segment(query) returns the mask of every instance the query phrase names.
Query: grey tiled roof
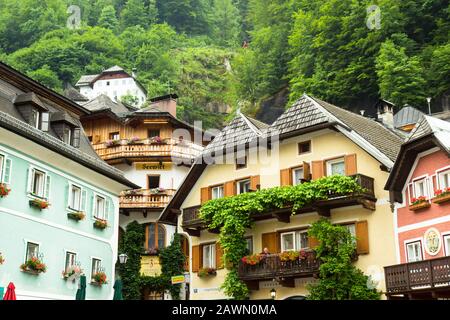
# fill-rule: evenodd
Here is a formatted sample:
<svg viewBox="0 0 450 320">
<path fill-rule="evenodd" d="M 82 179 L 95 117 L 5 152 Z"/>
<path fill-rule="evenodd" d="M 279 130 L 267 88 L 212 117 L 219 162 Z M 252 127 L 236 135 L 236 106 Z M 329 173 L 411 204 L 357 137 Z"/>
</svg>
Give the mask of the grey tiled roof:
<svg viewBox="0 0 450 320">
<path fill-rule="evenodd" d="M 394 115 L 394 126 L 395 128 L 399 128 L 408 125 L 417 123 L 417 122 L 421 117 L 421 116 L 425 114 L 419 110 L 415 108 L 410 106 L 405 106 L 407 107 L 404 107 L 400 110 Z"/>
<path fill-rule="evenodd" d="M 380 123 L 371 119 L 338 107 L 320 100 L 316 98 L 312 98 L 330 113 L 350 128 L 352 129 L 368 142 L 389 158 L 390 160 L 395 161 L 400 149 L 402 143 L 402 139 Z"/>
<path fill-rule="evenodd" d="M 206 146 L 204 150 L 204 154 L 208 154 L 212 152 L 216 152 L 221 151 L 225 149 L 233 148 L 237 146 L 245 145 L 262 134 L 258 127 L 268 127 L 266 125 L 249 117 L 243 115 L 239 113 L 214 139 L 211 143 Z M 250 126 L 246 120 L 250 121 L 254 127 Z"/>
<path fill-rule="evenodd" d="M 97 74 L 93 75 L 85 75 L 81 76 L 81 77 L 75 85 L 78 86 L 88 85 L 92 83 L 99 75 Z"/>
<path fill-rule="evenodd" d="M 90 100 L 75 89 L 76 88 L 71 87 L 66 89 L 65 89 L 63 93 L 64 96 L 74 101 L 86 101 Z"/>
<path fill-rule="evenodd" d="M 114 102 L 107 96 L 103 94 L 91 100 L 85 104 L 83 104 L 83 108 L 84 107 L 90 111 L 110 110 L 117 115 L 118 115 L 129 112 L 129 110 L 126 106 L 119 102 Z"/>
<path fill-rule="evenodd" d="M 125 70 L 121 67 L 116 65 L 103 71 L 104 72 L 118 72 L 123 71 Z"/>
<path fill-rule="evenodd" d="M 331 119 L 313 103 L 314 102 L 305 95 L 298 100 L 287 110 L 272 124 L 271 129 L 275 129 L 281 134 L 302 129 L 316 125 L 322 123 L 331 122 Z"/>
</svg>

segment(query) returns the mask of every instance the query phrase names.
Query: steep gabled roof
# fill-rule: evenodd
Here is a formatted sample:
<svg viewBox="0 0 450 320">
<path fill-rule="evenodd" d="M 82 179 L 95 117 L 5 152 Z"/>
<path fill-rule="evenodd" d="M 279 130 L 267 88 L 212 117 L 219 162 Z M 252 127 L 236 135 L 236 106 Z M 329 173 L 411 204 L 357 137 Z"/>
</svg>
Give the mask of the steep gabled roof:
<svg viewBox="0 0 450 320">
<path fill-rule="evenodd" d="M 450 152 L 450 122 L 445 121 L 431 116 L 423 115 L 420 120 L 412 131 L 410 136 L 407 140 L 406 143 L 419 139 L 425 136 L 433 134 L 440 142 L 445 149 Z"/>
<path fill-rule="evenodd" d="M 90 100 L 79 92 L 79 91 L 72 87 L 71 87 L 64 89 L 63 95 L 69 99 L 76 102 L 81 102 L 88 101 Z"/>
<path fill-rule="evenodd" d="M 119 72 L 126 71 L 123 68 L 117 65 L 114 66 L 103 71 L 102 73 L 111 72 Z"/>
<path fill-rule="evenodd" d="M 394 116 L 394 127 L 396 128 L 400 128 L 407 125 L 416 124 L 417 122 L 421 117 L 421 116 L 425 114 L 421 111 L 415 108 L 410 106 L 406 106 L 399 110 Z"/>
<path fill-rule="evenodd" d="M 115 102 L 110 99 L 107 95 L 102 94 L 97 97 L 91 100 L 85 104 L 83 106 L 87 109 L 92 112 L 94 112 L 102 110 L 110 110 L 114 113 L 118 115 L 120 114 L 129 112 L 129 110 L 126 106 L 119 102 Z"/>
<path fill-rule="evenodd" d="M 83 86 L 90 85 L 99 75 L 100 74 L 97 74 L 93 75 L 85 75 L 81 76 L 77 83 L 76 82 L 75 86 Z"/>
<path fill-rule="evenodd" d="M 207 145 L 202 154 L 209 154 L 213 152 L 221 152 L 226 149 L 232 149 L 238 146 L 244 146 L 263 134 L 261 130 L 267 128 L 268 126 L 239 112 L 237 116 L 217 135 L 211 143 Z"/>
</svg>

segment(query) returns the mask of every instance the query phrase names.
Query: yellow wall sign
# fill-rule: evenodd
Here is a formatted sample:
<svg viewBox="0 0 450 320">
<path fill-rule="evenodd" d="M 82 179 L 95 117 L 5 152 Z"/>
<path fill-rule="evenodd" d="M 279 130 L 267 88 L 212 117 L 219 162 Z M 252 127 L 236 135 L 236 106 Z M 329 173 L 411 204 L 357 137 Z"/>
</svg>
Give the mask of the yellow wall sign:
<svg viewBox="0 0 450 320">
<path fill-rule="evenodd" d="M 141 274 L 145 276 L 156 276 L 161 274 L 161 267 L 158 256 L 142 256 L 141 259 Z"/>
<path fill-rule="evenodd" d="M 185 281 L 185 277 L 184 275 L 181 275 L 177 276 L 172 276 L 171 279 L 171 283 L 173 284 L 177 284 L 184 283 Z"/>
<path fill-rule="evenodd" d="M 146 162 L 144 163 L 136 163 L 136 170 L 171 170 L 172 166 L 172 163 L 170 162 Z"/>
</svg>

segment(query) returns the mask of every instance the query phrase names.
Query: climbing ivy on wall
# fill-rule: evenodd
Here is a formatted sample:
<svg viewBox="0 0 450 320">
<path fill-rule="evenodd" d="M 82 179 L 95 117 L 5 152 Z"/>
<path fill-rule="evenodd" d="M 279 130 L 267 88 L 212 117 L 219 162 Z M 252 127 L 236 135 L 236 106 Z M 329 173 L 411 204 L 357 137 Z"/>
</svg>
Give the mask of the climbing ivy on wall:
<svg viewBox="0 0 450 320">
<path fill-rule="evenodd" d="M 299 209 L 319 200 L 326 200 L 331 195 L 348 195 L 362 192 L 363 188 L 351 177 L 339 176 L 330 176 L 293 186 L 276 187 L 253 192 L 240 194 L 235 196 L 211 200 L 201 206 L 200 215 L 210 229 L 220 229 L 219 241 L 224 251 L 223 259 L 229 271 L 222 286 L 225 294 L 235 299 L 244 299 L 248 297 L 249 293 L 247 286 L 239 279 L 237 270 L 240 259 L 246 254 L 246 248 L 245 235 L 246 229 L 251 227 L 250 214 L 256 214 L 272 210 L 292 207 L 293 215 Z"/>
</svg>

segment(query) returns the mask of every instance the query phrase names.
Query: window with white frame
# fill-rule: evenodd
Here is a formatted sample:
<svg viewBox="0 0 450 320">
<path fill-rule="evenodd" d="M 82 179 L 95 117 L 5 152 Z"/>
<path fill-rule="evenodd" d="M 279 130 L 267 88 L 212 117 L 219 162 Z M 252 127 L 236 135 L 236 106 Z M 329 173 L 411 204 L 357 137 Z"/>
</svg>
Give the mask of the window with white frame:
<svg viewBox="0 0 450 320">
<path fill-rule="evenodd" d="M 297 185 L 302 183 L 304 178 L 304 170 L 302 166 L 301 168 L 297 168 L 292 170 L 293 180 L 293 185 Z"/>
<path fill-rule="evenodd" d="M 242 180 L 237 182 L 237 194 L 245 193 L 250 191 L 250 180 L 248 179 L 244 180 Z"/>
<path fill-rule="evenodd" d="M 224 196 L 224 189 L 223 184 L 222 186 L 218 186 L 214 187 L 211 188 L 211 195 L 212 199 L 216 199 L 223 198 Z"/>
<path fill-rule="evenodd" d="M 94 200 L 94 217 L 96 218 L 105 220 L 106 218 L 106 201 L 104 197 L 97 195 L 95 195 Z"/>
<path fill-rule="evenodd" d="M 421 241 L 415 241 L 406 244 L 407 258 L 408 262 L 411 262 L 420 261 L 423 259 L 422 256 L 422 246 Z"/>
<path fill-rule="evenodd" d="M 93 280 L 95 274 L 102 271 L 102 269 L 101 260 L 97 258 L 92 258 L 91 273 L 91 279 Z"/>
<path fill-rule="evenodd" d="M 71 145 L 72 137 L 72 129 L 68 126 L 64 126 L 63 131 L 63 142 L 69 145 Z"/>
<path fill-rule="evenodd" d="M 33 168 L 32 170 L 31 168 L 31 178 L 30 193 L 35 196 L 43 198 L 48 197 L 49 179 L 45 172 L 38 170 Z"/>
<path fill-rule="evenodd" d="M 439 173 L 438 172 L 439 182 L 439 188 L 442 190 L 446 190 L 444 189 L 450 188 L 450 169 Z"/>
<path fill-rule="evenodd" d="M 340 175 L 345 176 L 345 160 L 342 156 L 342 158 L 334 159 L 326 161 L 326 164 L 327 176 Z"/>
<path fill-rule="evenodd" d="M 341 225 L 348 230 L 353 238 L 353 243 L 356 243 L 356 225 L 354 224 L 344 224 L 346 225 Z"/>
<path fill-rule="evenodd" d="M 34 257 L 36 257 L 37 259 L 39 252 L 39 244 L 31 242 L 27 242 L 26 251 L 26 255 L 25 260 L 27 261 Z"/>
<path fill-rule="evenodd" d="M 444 236 L 444 240 L 445 254 L 448 256 L 450 256 L 450 235 L 446 235 Z"/>
<path fill-rule="evenodd" d="M 205 268 L 213 268 L 217 267 L 215 265 L 216 256 L 215 258 L 216 245 L 214 244 L 207 244 L 202 246 L 203 256 L 202 267 Z"/>
<path fill-rule="evenodd" d="M 66 250 L 65 265 L 65 271 L 67 271 L 71 268 L 76 266 L 76 253 L 71 252 L 67 251 Z"/>
<path fill-rule="evenodd" d="M 253 239 L 250 235 L 250 237 L 245 238 L 246 242 L 246 247 L 248 254 L 253 254 Z"/>
<path fill-rule="evenodd" d="M 69 204 L 69 208 L 75 210 L 79 211 L 81 210 L 82 196 L 82 192 L 81 188 L 75 185 L 70 185 Z"/>
<path fill-rule="evenodd" d="M 425 178 L 423 178 L 414 181 L 414 196 L 417 198 L 422 196 L 428 198 L 428 185 L 427 181 L 429 181 Z"/>
<path fill-rule="evenodd" d="M 284 251 L 289 251 L 293 250 L 297 251 L 303 249 L 309 248 L 308 234 L 307 230 L 300 230 L 298 231 L 286 232 L 281 234 L 281 250 Z"/>
</svg>

